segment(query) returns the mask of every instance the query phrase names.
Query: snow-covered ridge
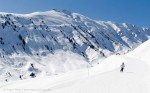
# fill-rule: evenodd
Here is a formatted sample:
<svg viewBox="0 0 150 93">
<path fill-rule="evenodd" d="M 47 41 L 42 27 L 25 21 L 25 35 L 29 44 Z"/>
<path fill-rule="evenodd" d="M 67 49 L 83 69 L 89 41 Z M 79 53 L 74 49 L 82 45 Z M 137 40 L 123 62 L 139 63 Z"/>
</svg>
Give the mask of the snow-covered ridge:
<svg viewBox="0 0 150 93">
<path fill-rule="evenodd" d="M 72 68 L 68 69 L 69 65 L 72 65 L 73 68 L 78 69 L 86 66 L 85 62 L 89 61 L 91 63 L 98 63 L 103 59 L 113 54 L 124 54 L 130 51 L 142 43 L 149 39 L 150 35 L 150 29 L 146 28 L 138 27 L 137 26 L 125 23 L 119 23 L 100 21 L 96 21 L 77 13 L 72 13 L 66 10 L 62 11 L 54 10 L 44 12 L 38 12 L 27 14 L 4 13 L 0 13 L 0 58 L 2 61 L 0 70 L 1 70 L 0 74 L 4 74 L 8 72 L 8 69 L 5 69 L 8 67 L 14 71 L 21 74 L 23 73 L 27 73 L 31 71 L 31 69 L 28 70 L 30 63 L 33 63 L 39 67 L 36 71 L 40 74 L 41 73 L 48 73 L 48 74 L 52 73 L 57 74 L 61 71 L 57 69 L 62 67 L 62 73 L 66 71 L 66 69 L 71 70 Z M 66 55 L 68 55 L 68 52 L 77 55 L 77 60 L 79 59 L 82 65 L 80 66 L 74 62 L 66 61 L 70 56 L 62 58 L 64 56 L 60 56 L 60 64 L 54 61 L 54 65 L 50 68 L 54 68 L 53 71 L 49 70 L 40 70 L 38 69 L 47 64 L 46 62 L 41 60 L 45 57 L 49 59 L 47 61 L 51 59 L 52 55 L 57 55 L 58 53 Z M 62 53 L 61 51 L 69 51 L 65 53 Z M 63 65 L 64 62 L 69 63 Z M 55 66 L 60 66 L 56 69 Z M 17 58 L 13 57 L 17 55 Z M 37 61 L 41 61 L 38 64 Z M 59 60 L 59 56 L 57 59 Z M 24 74 L 27 75 L 29 74 Z M 6 75 L 1 75 L 4 76 Z"/>
<path fill-rule="evenodd" d="M 149 39 L 150 31 L 149 29 L 145 29 L 129 24 L 124 23 L 120 24 L 115 23 L 113 22 L 95 21 L 77 13 L 73 13 L 66 11 L 50 10 L 52 11 L 42 12 L 37 12 L 29 14 L 0 13 L 0 21 L 1 27 L 0 25 L 1 32 L 0 30 L 1 36 L 1 46 L 0 44 L 1 49 L 5 47 L 4 52 L 8 54 L 11 54 L 19 52 L 24 52 L 30 54 L 41 54 L 41 52 L 45 51 L 52 52 L 57 49 L 70 50 L 74 52 L 76 52 L 85 56 L 87 56 L 88 55 L 84 52 L 90 47 L 90 49 L 94 49 L 97 53 L 98 50 L 102 55 L 108 56 L 110 55 L 105 54 L 105 50 L 111 52 L 109 53 L 125 53 L 137 46 L 145 41 Z M 15 48 L 18 48 L 19 46 L 20 48 L 15 51 Z M 10 37 L 7 40 L 6 37 Z M 5 44 L 3 46 L 3 43 L 7 43 Z M 126 51 L 122 52 L 122 50 Z"/>
</svg>

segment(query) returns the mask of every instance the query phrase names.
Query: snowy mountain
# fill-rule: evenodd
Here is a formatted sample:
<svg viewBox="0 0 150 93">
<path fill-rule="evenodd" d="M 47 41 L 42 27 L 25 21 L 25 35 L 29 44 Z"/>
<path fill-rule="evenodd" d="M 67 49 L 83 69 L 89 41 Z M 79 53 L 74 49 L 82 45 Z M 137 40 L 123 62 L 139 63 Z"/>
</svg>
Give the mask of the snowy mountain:
<svg viewBox="0 0 150 93">
<path fill-rule="evenodd" d="M 41 77 L 33 79 L 20 80 L 18 81 L 5 83 L 1 83 L 0 86 L 0 91 L 3 93 L 149 93 L 150 91 L 150 65 L 148 61 L 146 61 L 150 58 L 143 56 L 143 54 L 150 55 L 150 49 L 149 44 L 150 46 L 150 40 L 149 40 L 143 44 L 139 47 L 133 51 L 125 55 L 114 55 L 107 58 L 101 62 L 101 63 L 94 67 L 86 69 L 78 70 L 63 74 L 55 76 Z M 120 66 L 122 62 L 125 62 L 125 68 L 124 72 L 120 72 Z M 146 54 L 142 50 L 147 50 Z M 137 58 L 136 54 L 141 58 Z M 141 59 L 145 59 L 145 60 L 141 60 Z"/>
<path fill-rule="evenodd" d="M 28 78 L 31 72 L 42 75 L 49 75 L 58 74 L 64 72 L 87 67 L 87 61 L 91 64 L 100 62 L 107 57 L 113 54 L 124 54 L 130 51 L 150 38 L 150 29 L 146 28 L 137 27 L 137 26 L 125 23 L 116 23 L 108 21 L 109 22 L 99 21 L 93 20 L 82 15 L 77 13 L 72 13 L 65 10 L 61 11 L 55 10 L 44 12 L 37 12 L 29 14 L 0 13 L 0 57 L 1 61 L 0 66 L 0 79 L 2 76 L 2 81 L 4 81 L 4 78 L 11 78 L 15 79 L 19 77 L 19 75 L 23 75 L 25 79 Z"/>
</svg>

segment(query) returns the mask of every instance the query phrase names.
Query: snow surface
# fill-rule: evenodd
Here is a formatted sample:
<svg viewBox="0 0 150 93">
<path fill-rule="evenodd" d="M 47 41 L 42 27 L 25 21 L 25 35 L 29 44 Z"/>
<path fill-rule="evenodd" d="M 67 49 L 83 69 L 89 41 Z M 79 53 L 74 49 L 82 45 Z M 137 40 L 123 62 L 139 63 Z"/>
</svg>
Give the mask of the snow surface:
<svg viewBox="0 0 150 93">
<path fill-rule="evenodd" d="M 148 63 L 149 65 L 150 63 L 150 59 L 149 61 L 150 57 L 150 54 L 149 56 L 150 52 L 150 40 L 149 40 L 145 42 L 137 48 L 131 52 L 126 55 L 139 59 Z"/>
<path fill-rule="evenodd" d="M 33 79 L 29 79 L 16 81 L 5 83 L 0 84 L 0 91 L 3 93 L 150 93 L 150 64 L 148 64 L 147 60 L 140 60 L 146 58 L 141 50 L 150 50 L 150 47 L 148 47 L 150 44 L 150 40 L 149 40 L 136 49 L 130 53 L 126 55 L 115 55 L 111 56 L 104 60 L 98 65 L 91 68 L 91 67 L 87 69 L 78 70 L 58 75 L 46 77 L 40 77 Z M 123 63 L 121 62 L 125 62 L 125 69 L 123 73 L 120 72 L 120 65 Z M 140 53 L 138 54 L 137 55 L 141 57 L 139 58 L 136 57 L 136 53 Z M 150 52 L 146 52 L 147 55 L 150 55 Z"/>
<path fill-rule="evenodd" d="M 21 79 L 19 77 L 19 75 L 22 75 L 22 79 L 32 78 L 30 76 L 30 75 L 33 71 L 36 75 L 36 77 L 39 76 L 47 76 L 56 75 L 58 74 L 67 72 L 79 69 L 87 68 L 87 64 L 88 64 L 86 60 L 81 56 L 77 54 L 73 53 L 69 51 L 65 51 L 59 50 L 57 52 L 56 50 L 54 54 L 50 54 L 46 56 L 42 57 L 38 56 L 39 57 L 35 56 L 18 55 L 14 55 L 9 58 L 7 58 L 8 62 L 6 63 L 0 63 L 3 65 L 0 67 L 2 70 L 0 72 L 1 72 L 0 79 L 1 82 L 5 82 L 6 78 L 7 80 L 8 81 L 17 80 Z M 31 66 L 32 63 L 34 67 Z M 4 65 L 5 64 L 7 65 Z M 11 74 L 8 74 L 9 73 Z"/>
</svg>

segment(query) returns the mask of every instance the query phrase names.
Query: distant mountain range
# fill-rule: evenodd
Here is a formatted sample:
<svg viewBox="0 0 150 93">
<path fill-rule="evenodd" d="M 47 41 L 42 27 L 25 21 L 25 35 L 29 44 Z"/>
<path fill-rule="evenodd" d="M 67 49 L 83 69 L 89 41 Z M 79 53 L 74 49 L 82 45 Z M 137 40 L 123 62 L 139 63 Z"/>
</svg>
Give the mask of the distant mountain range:
<svg viewBox="0 0 150 93">
<path fill-rule="evenodd" d="M 146 28 L 138 27 L 134 25 L 125 23 L 116 23 L 109 21 L 108 22 L 102 21 L 93 20 L 89 18 L 77 13 L 73 13 L 65 10 L 61 11 L 55 10 L 51 10 L 46 12 L 37 12 L 29 14 L 24 14 L 4 13 L 0 13 L 0 55 L 2 63 L 1 64 L 1 75 L 9 71 L 3 70 L 7 68 L 5 67 L 9 67 L 15 71 L 16 71 L 22 67 L 27 66 L 27 64 L 39 61 L 40 63 L 42 56 L 43 58 L 55 55 L 55 51 L 64 51 L 60 53 L 65 55 L 65 51 L 68 51 L 66 55 L 74 53 L 81 56 L 91 63 L 99 62 L 101 60 L 113 54 L 124 54 L 132 50 L 150 38 L 150 29 Z M 32 62 L 27 58 L 31 56 Z M 43 71 L 38 71 L 35 69 L 39 73 Z M 61 55 L 57 56 L 61 58 Z M 25 71 L 23 69 L 22 73 Z"/>
</svg>

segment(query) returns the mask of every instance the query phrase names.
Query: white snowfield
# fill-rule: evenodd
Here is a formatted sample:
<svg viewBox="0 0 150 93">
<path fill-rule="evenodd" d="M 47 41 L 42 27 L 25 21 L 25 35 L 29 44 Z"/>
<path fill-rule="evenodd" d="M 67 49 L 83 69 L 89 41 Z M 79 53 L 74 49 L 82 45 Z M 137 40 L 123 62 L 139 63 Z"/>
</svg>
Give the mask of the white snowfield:
<svg viewBox="0 0 150 93">
<path fill-rule="evenodd" d="M 131 52 L 126 55 L 128 55 L 132 57 L 134 57 L 143 61 L 148 62 L 146 63 L 150 64 L 150 48 L 149 50 L 150 46 L 150 40 L 147 41 L 143 44 Z"/>
<path fill-rule="evenodd" d="M 123 56 L 119 56 L 115 55 L 109 57 L 102 62 L 98 65 L 94 67 L 92 67 L 88 69 L 79 70 L 71 72 L 66 73 L 64 74 L 47 77 L 40 77 L 32 79 L 29 79 L 11 82 L 1 84 L 0 87 L 0 93 L 150 93 L 150 65 L 148 61 L 148 55 L 150 55 L 150 39 L 132 52 L 128 54 Z M 125 68 L 123 73 L 120 72 L 120 66 L 123 61 L 125 64 Z"/>
</svg>

